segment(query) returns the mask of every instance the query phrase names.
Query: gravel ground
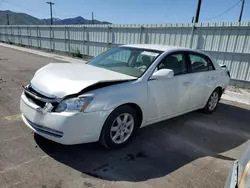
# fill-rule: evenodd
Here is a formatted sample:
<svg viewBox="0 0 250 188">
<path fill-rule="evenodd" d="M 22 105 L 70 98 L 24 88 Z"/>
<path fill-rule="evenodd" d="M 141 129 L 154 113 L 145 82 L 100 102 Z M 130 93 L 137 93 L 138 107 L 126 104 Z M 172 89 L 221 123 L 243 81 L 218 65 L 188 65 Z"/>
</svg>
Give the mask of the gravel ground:
<svg viewBox="0 0 250 188">
<path fill-rule="evenodd" d="M 228 86 L 227 90 L 238 93 L 242 93 L 243 92 L 244 93 L 245 92 L 249 94 L 250 96 L 250 89 L 244 88 L 246 89 L 239 88 L 241 87 L 233 86 Z"/>
<path fill-rule="evenodd" d="M 0 46 L 0 187 L 36 188 L 64 188 L 68 187 L 77 188 L 83 187 L 90 188 L 108 187 L 112 188 L 117 187 L 121 188 L 132 187 L 140 188 L 193 187 L 223 187 L 230 167 L 233 161 L 240 156 L 244 149 L 250 142 L 250 106 L 228 101 L 222 101 L 218 107 L 217 111 L 211 115 L 206 115 L 199 111 L 194 112 L 141 129 L 136 137 L 130 145 L 123 149 L 114 151 L 108 151 L 102 148 L 98 143 L 84 144 L 73 146 L 63 146 L 52 142 L 33 134 L 20 120 L 19 101 L 22 90 L 21 85 L 27 84 L 37 69 L 52 61 L 51 59 L 38 56 L 6 48 Z"/>
</svg>

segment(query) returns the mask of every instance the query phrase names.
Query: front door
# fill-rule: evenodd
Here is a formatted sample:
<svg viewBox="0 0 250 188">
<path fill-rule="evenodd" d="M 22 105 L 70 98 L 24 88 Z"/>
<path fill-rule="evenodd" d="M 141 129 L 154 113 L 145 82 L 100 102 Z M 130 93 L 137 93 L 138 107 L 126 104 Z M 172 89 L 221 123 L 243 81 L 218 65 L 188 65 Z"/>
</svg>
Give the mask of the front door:
<svg viewBox="0 0 250 188">
<path fill-rule="evenodd" d="M 188 74 L 188 68 L 186 59 L 185 54 L 181 52 L 179 52 L 168 55 L 160 62 L 155 71 L 166 68 L 167 69 L 172 69 L 174 72 L 174 77 L 169 79 L 159 80 L 148 80 L 148 98 L 149 108 L 154 109 L 149 116 L 149 121 L 154 121 L 155 118 L 156 121 L 170 117 L 180 113 L 184 112 L 189 109 L 189 99 L 191 80 L 192 78 L 190 74 Z"/>
</svg>

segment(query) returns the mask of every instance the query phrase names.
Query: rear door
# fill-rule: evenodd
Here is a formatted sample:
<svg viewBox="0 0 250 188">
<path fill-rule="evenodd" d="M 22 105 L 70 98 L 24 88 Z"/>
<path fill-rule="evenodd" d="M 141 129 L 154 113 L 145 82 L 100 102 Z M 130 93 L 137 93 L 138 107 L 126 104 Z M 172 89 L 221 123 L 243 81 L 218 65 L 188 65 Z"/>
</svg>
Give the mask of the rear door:
<svg viewBox="0 0 250 188">
<path fill-rule="evenodd" d="M 212 63 L 210 59 L 206 56 L 202 54 L 193 52 L 188 52 L 189 61 L 192 73 L 192 82 L 190 90 L 190 108 L 194 108 L 201 107 L 206 104 L 208 98 L 216 86 L 216 81 L 217 79 L 216 72 Z"/>
</svg>

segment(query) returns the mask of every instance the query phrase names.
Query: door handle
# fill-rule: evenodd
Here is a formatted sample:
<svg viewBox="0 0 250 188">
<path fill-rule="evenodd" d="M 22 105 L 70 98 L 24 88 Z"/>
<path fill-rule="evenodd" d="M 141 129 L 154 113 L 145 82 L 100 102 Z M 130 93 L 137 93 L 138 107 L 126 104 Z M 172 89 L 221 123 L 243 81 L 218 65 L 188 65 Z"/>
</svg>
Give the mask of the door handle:
<svg viewBox="0 0 250 188">
<path fill-rule="evenodd" d="M 190 82 L 184 82 L 183 85 L 186 86 L 190 85 Z"/>
<path fill-rule="evenodd" d="M 215 77 L 211 77 L 211 80 L 215 80 L 217 78 Z"/>
</svg>

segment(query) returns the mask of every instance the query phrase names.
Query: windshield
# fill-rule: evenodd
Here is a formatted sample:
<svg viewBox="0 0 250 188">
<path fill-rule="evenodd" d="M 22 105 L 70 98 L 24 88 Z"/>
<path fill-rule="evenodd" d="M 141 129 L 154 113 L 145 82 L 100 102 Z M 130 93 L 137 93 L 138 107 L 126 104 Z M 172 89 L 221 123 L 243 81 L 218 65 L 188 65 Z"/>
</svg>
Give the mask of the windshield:
<svg viewBox="0 0 250 188">
<path fill-rule="evenodd" d="M 162 53 L 161 51 L 149 50 L 135 48 L 123 47 L 117 47 L 119 48 L 114 48 L 103 53 L 91 60 L 88 64 L 91 65 L 111 70 L 117 72 L 121 73 L 135 77 L 140 77 L 147 69 L 158 56 Z"/>
</svg>

